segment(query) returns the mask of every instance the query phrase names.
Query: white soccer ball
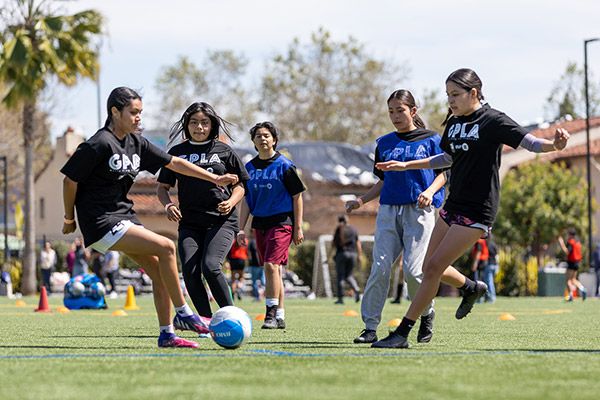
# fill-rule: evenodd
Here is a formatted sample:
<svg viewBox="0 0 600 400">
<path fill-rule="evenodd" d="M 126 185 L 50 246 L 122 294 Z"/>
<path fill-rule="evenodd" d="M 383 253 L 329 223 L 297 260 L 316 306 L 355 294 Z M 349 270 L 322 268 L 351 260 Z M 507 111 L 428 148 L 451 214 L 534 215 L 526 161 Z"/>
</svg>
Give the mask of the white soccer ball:
<svg viewBox="0 0 600 400">
<path fill-rule="evenodd" d="M 96 282 L 91 285 L 91 294 L 93 298 L 99 298 L 105 296 L 106 292 L 106 288 L 105 287 L 101 282 Z"/>
<path fill-rule="evenodd" d="M 214 313 L 209 326 L 211 336 L 216 343 L 221 346 L 228 349 L 234 349 L 239 347 L 251 337 L 252 329 L 252 322 L 248 314 L 243 310 L 234 306 L 226 306 Z"/>
<path fill-rule="evenodd" d="M 79 297 L 83 295 L 85 291 L 85 286 L 82 282 L 78 281 L 73 281 L 68 289 L 70 294 L 74 297 Z"/>
</svg>

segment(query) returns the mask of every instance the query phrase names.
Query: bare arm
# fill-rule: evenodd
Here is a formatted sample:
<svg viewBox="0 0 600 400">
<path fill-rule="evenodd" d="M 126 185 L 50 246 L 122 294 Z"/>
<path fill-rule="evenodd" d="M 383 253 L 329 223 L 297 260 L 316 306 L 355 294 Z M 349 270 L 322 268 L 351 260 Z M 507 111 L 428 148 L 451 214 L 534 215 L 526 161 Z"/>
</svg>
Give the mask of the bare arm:
<svg viewBox="0 0 600 400">
<path fill-rule="evenodd" d="M 220 213 L 225 214 L 229 214 L 233 208 L 237 205 L 244 196 L 245 192 L 244 186 L 238 182 L 233 188 L 230 198 L 218 204 L 217 209 Z"/>
<path fill-rule="evenodd" d="M 565 243 L 563 238 L 560 235 L 558 238 L 558 242 L 561 248 L 564 253 L 568 254 L 569 251 Z"/>
<path fill-rule="evenodd" d="M 230 184 L 236 184 L 239 180 L 237 176 L 232 174 L 226 174 L 219 176 L 214 174 L 179 157 L 172 157 L 171 161 L 165 167 L 183 175 L 189 176 L 208 181 L 220 186 L 226 186 Z"/>
<path fill-rule="evenodd" d="M 298 193 L 292 197 L 293 209 L 294 216 L 293 239 L 294 244 L 298 245 L 302 243 L 304 239 L 302 227 L 303 221 L 303 206 L 302 193 Z"/>
<path fill-rule="evenodd" d="M 62 234 L 67 234 L 71 233 L 75 231 L 77 227 L 75 220 L 75 201 L 77 190 L 78 183 L 74 181 L 67 177 L 63 178 L 63 193 L 64 215 L 64 220 L 73 220 L 72 223 L 63 222 Z"/>
<path fill-rule="evenodd" d="M 238 233 L 236 237 L 237 242 L 240 246 L 246 243 L 246 238 L 245 227 L 249 218 L 250 213 L 249 208 L 246 201 L 242 201 L 240 205 L 239 224 L 240 231 Z"/>
<path fill-rule="evenodd" d="M 167 218 L 171 221 L 178 222 L 180 221 L 182 216 L 180 211 L 177 205 L 172 202 L 170 197 L 169 192 L 171 185 L 164 183 L 159 183 L 157 187 L 157 196 L 159 200 L 164 207 L 167 214 Z"/>
<path fill-rule="evenodd" d="M 479 260 L 480 254 L 481 256 L 481 250 L 477 250 L 473 256 L 473 262 L 471 266 L 471 271 L 474 272 L 476 271 L 478 266 Z"/>
<path fill-rule="evenodd" d="M 350 213 L 354 210 L 359 208 L 366 203 L 376 198 L 380 195 L 383 185 L 383 181 L 381 180 L 375 184 L 363 195 L 354 200 L 347 201 L 345 204 L 346 212 Z"/>
<path fill-rule="evenodd" d="M 423 208 L 430 206 L 432 202 L 434 194 L 438 191 L 447 183 L 446 174 L 442 172 L 442 173 L 438 174 L 430 186 L 418 196 L 418 207 Z"/>
</svg>

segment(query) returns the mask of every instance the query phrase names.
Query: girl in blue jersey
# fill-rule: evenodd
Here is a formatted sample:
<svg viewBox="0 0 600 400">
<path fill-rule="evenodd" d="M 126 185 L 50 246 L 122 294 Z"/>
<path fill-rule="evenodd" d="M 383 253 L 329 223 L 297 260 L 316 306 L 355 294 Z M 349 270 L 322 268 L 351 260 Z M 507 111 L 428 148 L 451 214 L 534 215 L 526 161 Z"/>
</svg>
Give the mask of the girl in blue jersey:
<svg viewBox="0 0 600 400">
<path fill-rule="evenodd" d="M 353 342 L 358 343 L 372 343 L 377 341 L 376 330 L 380 322 L 383 309 L 389 288 L 392 263 L 402 254 L 402 262 L 410 296 L 413 297 L 423 278 L 422 266 L 426 249 L 435 221 L 435 208 L 440 207 L 444 200 L 445 175 L 439 171 L 427 170 L 404 172 L 383 172 L 374 167 L 374 173 L 380 180 L 362 196 L 345 204 L 348 213 L 379 196 L 380 204 L 377 219 L 371 272 L 366 285 L 361 306 L 361 313 L 365 328 Z M 408 90 L 397 90 L 392 93 L 387 101 L 390 119 L 397 130 L 378 138 L 375 154 L 375 163 L 392 160 L 404 161 L 427 158 L 440 152 L 440 137 L 436 132 L 426 129 L 425 125 L 418 115 L 414 98 Z M 431 300 L 421 313 L 421 321 L 418 342 L 430 342 L 433 333 L 434 305 Z M 454 274 L 450 270 L 447 279 L 451 281 Z"/>
<path fill-rule="evenodd" d="M 373 343 L 372 347 L 383 348 L 405 348 L 409 347 L 408 336 L 417 319 L 428 306 L 437 293 L 441 277 L 446 275 L 450 265 L 490 231 L 497 212 L 499 200 L 499 169 L 503 144 L 516 148 L 520 146 L 530 151 L 538 153 L 564 149 L 570 136 L 565 129 L 556 129 L 554 140 L 536 138 L 503 113 L 492 108 L 483 101 L 482 82 L 474 71 L 466 68 L 452 72 L 446 80 L 446 90 L 450 109 L 445 125 L 445 129 L 440 146 L 444 152 L 430 157 L 408 161 L 394 160 L 384 160 L 375 166 L 383 172 L 416 170 L 451 167 L 450 193 L 433 231 L 425 258 L 423 280 L 405 316 L 397 329 L 383 340 Z M 456 319 L 464 318 L 471 310 L 475 302 L 486 293 L 487 287 L 484 282 L 475 282 L 460 274 L 457 287 L 461 289 L 463 298 L 455 314 Z"/>
<path fill-rule="evenodd" d="M 270 122 L 263 122 L 255 125 L 250 131 L 250 136 L 259 154 L 245 165 L 250 178 L 247 182 L 246 201 L 242 203 L 240 214 L 240 230 L 237 236 L 238 243 L 244 243 L 246 239 L 244 229 L 250 213 L 253 217 L 252 223 L 259 257 L 264 265 L 266 280 L 265 296 L 266 300 L 266 314 L 262 329 L 285 329 L 285 315 L 283 301 L 284 294 L 281 267 L 288 263 L 288 250 L 292 241 L 298 246 L 303 240 L 302 224 L 303 214 L 302 192 L 306 189 L 298 175 L 294 164 L 276 150 L 279 135 L 275 126 Z"/>
</svg>

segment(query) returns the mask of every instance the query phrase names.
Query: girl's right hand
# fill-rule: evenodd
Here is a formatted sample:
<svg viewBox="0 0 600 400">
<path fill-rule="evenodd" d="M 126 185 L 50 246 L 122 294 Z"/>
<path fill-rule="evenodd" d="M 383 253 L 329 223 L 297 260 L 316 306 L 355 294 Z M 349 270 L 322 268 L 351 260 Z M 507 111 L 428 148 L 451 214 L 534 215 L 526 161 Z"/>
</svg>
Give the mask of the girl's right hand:
<svg viewBox="0 0 600 400">
<path fill-rule="evenodd" d="M 219 186 L 227 186 L 231 184 L 233 185 L 239 182 L 239 179 L 237 175 L 231 174 L 225 174 L 223 175 L 217 176 L 214 183 Z"/>
<path fill-rule="evenodd" d="M 394 161 L 387 161 L 385 162 L 380 162 L 375 164 L 375 167 L 383 171 L 404 171 L 406 168 L 406 162 Z"/>
<path fill-rule="evenodd" d="M 62 233 L 64 234 L 68 234 L 73 232 L 76 230 L 77 226 L 76 222 L 70 223 L 72 224 L 63 223 Z"/>
<path fill-rule="evenodd" d="M 350 200 L 345 203 L 345 205 L 346 213 L 350 214 L 352 211 L 361 207 L 361 202 L 357 200 Z"/>
<path fill-rule="evenodd" d="M 177 206 L 173 204 L 174 205 L 169 206 L 167 210 L 166 209 L 167 217 L 170 221 L 178 222 L 181 220 L 182 216 L 180 211 Z"/>
</svg>

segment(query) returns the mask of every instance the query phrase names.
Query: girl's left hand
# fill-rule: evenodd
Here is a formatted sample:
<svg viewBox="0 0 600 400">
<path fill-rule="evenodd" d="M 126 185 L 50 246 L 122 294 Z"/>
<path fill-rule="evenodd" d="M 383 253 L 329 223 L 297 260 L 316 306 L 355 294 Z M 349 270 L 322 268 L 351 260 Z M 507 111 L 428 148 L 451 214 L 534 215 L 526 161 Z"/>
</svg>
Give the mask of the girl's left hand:
<svg viewBox="0 0 600 400">
<path fill-rule="evenodd" d="M 557 150 L 561 150 L 565 148 L 570 137 L 570 135 L 567 130 L 566 130 L 562 128 L 558 128 L 560 129 L 556 129 L 555 133 L 554 142 L 554 148 Z"/>
<path fill-rule="evenodd" d="M 301 227 L 294 227 L 293 236 L 293 241 L 295 245 L 299 245 L 303 242 L 304 238 L 303 231 Z"/>
<path fill-rule="evenodd" d="M 404 171 L 406 168 L 406 162 L 394 161 L 387 161 L 385 162 L 380 162 L 375 164 L 375 167 L 383 171 Z"/>
<path fill-rule="evenodd" d="M 426 191 L 422 192 L 418 197 L 418 201 L 417 203 L 419 208 L 424 208 L 428 207 L 432 204 L 433 194 L 426 190 Z"/>
<path fill-rule="evenodd" d="M 222 201 L 222 202 L 218 204 L 217 209 L 221 214 L 226 215 L 230 213 L 232 211 L 233 207 L 231 202 L 229 198 L 228 200 Z"/>
</svg>

